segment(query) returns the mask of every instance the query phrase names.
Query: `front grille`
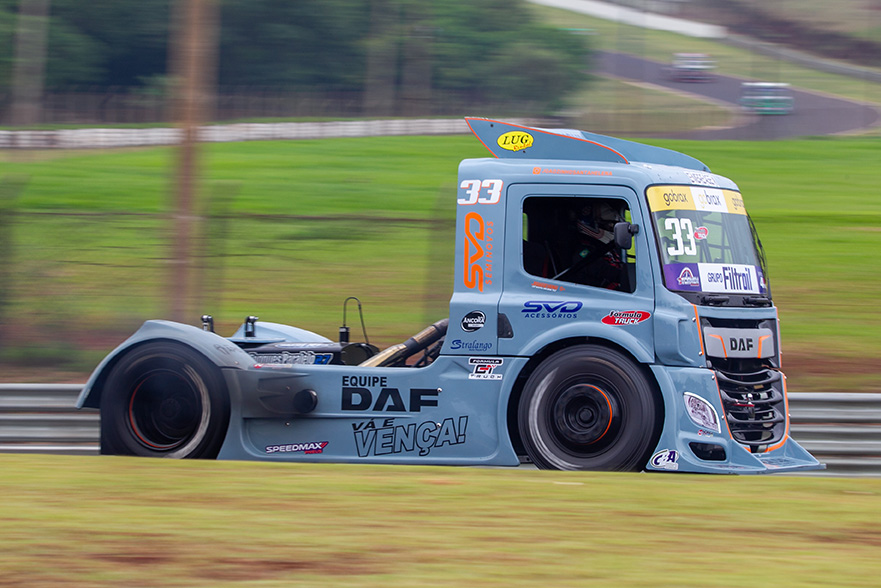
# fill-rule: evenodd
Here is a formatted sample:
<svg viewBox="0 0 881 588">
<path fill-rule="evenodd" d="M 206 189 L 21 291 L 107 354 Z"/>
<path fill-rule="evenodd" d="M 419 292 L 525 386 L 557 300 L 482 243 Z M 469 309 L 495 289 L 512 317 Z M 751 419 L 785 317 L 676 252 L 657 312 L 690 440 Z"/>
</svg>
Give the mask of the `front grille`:
<svg viewBox="0 0 881 588">
<path fill-rule="evenodd" d="M 728 427 L 735 441 L 749 447 L 751 452 L 758 453 L 766 451 L 768 447 L 780 441 L 786 433 L 786 411 L 781 372 L 771 369 L 763 369 L 748 372 L 744 371 L 733 372 L 717 369 L 716 373 Z"/>
</svg>

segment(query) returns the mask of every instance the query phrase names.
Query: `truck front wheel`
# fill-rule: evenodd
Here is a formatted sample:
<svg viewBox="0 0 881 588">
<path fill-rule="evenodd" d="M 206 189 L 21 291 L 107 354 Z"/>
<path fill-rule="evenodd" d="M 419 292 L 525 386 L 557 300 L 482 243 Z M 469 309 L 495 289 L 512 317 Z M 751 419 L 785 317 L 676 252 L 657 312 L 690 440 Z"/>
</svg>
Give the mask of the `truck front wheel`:
<svg viewBox="0 0 881 588">
<path fill-rule="evenodd" d="M 637 471 L 643 468 L 659 436 L 662 410 L 652 386 L 638 366 L 624 354 L 602 346 L 587 344 L 568 348 L 554 354 L 540 364 L 527 380 L 519 404 L 518 420 L 522 440 L 528 455 L 537 467 L 544 469 Z"/>
<path fill-rule="evenodd" d="M 131 350 L 122 357 L 109 374 L 101 399 L 101 453 L 176 458 L 216 458 L 224 438 L 230 418 L 230 402 L 220 369 L 192 348 L 176 342 L 151 342 Z"/>
</svg>

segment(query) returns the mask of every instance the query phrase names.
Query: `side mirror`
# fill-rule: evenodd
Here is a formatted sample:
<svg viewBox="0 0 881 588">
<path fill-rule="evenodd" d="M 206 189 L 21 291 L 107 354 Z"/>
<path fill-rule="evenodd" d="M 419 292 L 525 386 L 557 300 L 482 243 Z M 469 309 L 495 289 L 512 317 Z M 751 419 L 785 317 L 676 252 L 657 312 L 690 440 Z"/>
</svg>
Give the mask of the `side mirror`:
<svg viewBox="0 0 881 588">
<path fill-rule="evenodd" d="M 615 243 L 620 249 L 629 250 L 632 246 L 632 235 L 639 233 L 639 225 L 628 223 L 630 222 L 622 221 L 624 222 L 619 222 L 614 225 L 614 237 Z"/>
</svg>

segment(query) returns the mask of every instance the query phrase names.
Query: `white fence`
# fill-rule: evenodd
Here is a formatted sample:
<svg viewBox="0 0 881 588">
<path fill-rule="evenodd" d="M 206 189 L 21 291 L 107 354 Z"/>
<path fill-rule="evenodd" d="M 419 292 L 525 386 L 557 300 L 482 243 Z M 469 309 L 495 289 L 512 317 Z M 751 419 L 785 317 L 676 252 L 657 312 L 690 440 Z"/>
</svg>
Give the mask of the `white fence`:
<svg viewBox="0 0 881 588">
<path fill-rule="evenodd" d="M 199 139 L 205 142 L 231 142 L 261 140 L 289 140 L 380 136 L 466 134 L 470 132 L 464 118 L 449 119 L 406 119 L 273 123 L 249 123 L 205 126 L 200 128 Z M 182 130 L 178 128 L 85 128 L 75 129 L 0 131 L 0 149 L 87 149 L 173 145 L 181 142 Z"/>
</svg>

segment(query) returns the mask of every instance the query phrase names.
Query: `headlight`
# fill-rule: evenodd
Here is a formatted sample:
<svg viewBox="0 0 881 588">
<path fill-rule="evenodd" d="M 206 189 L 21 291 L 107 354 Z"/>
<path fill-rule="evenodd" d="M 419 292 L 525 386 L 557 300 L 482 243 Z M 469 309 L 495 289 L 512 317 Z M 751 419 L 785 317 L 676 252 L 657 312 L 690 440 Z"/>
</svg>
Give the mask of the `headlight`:
<svg viewBox="0 0 881 588">
<path fill-rule="evenodd" d="M 692 393 L 684 392 L 684 399 L 686 410 L 692 421 L 700 427 L 719 433 L 721 432 L 720 422 L 717 413 L 712 405 L 704 399 Z"/>
</svg>

